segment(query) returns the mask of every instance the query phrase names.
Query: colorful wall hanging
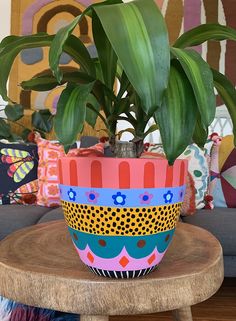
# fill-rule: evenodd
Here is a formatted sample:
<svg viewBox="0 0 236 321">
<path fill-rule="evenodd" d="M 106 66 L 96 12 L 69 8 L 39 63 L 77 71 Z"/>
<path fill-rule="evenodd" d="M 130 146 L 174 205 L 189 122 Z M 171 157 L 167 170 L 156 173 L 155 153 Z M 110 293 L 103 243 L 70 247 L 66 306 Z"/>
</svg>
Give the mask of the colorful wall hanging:
<svg viewBox="0 0 236 321">
<path fill-rule="evenodd" d="M 12 34 L 20 35 L 25 35 L 37 32 L 47 32 L 52 35 L 61 27 L 69 22 L 89 5 L 95 2 L 101 2 L 101 0 L 12 0 L 12 17 L 11 22 Z M 207 22 L 219 22 L 236 28 L 236 21 L 234 18 L 236 14 L 236 2 L 233 0 L 164 0 L 155 0 L 165 16 L 170 34 L 170 41 L 173 42 L 183 30 L 185 31 L 199 24 Z M 26 109 L 34 108 L 38 109 L 47 108 L 55 110 L 61 89 L 55 89 L 49 92 L 37 93 L 22 91 L 18 85 L 22 80 L 26 80 L 48 69 L 47 59 L 48 49 L 32 49 L 30 50 L 25 50 L 18 58 L 14 66 L 10 81 L 10 95 L 15 101 L 20 102 L 24 105 Z M 236 84 L 236 43 L 228 41 L 227 44 L 223 43 L 214 42 L 198 47 L 198 49 L 213 67 L 223 72 Z M 93 53 L 90 20 L 84 19 L 83 23 L 77 28 L 76 32 Z M 67 68 L 73 68 L 73 63 L 68 55 L 63 55 L 61 59 L 61 64 Z"/>
</svg>

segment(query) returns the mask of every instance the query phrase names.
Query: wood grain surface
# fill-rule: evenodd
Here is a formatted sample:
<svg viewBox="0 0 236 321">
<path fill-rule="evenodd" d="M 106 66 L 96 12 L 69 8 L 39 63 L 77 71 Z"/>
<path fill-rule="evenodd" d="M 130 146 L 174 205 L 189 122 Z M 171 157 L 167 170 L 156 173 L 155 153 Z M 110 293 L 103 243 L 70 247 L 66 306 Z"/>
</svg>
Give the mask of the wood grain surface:
<svg viewBox="0 0 236 321">
<path fill-rule="evenodd" d="M 184 223 L 178 225 L 173 241 L 158 269 L 147 276 L 139 279 L 123 280 L 117 280 L 100 277 L 93 274 L 82 264 L 73 246 L 63 220 L 39 225 L 13 233 L 0 243 L 0 294 L 11 299 L 30 305 L 64 311 L 77 313 L 90 316 L 97 315 L 105 316 L 110 315 L 124 315 L 152 313 L 162 311 L 174 310 L 192 305 L 205 300 L 214 294 L 220 286 L 223 280 L 223 267 L 222 250 L 220 244 L 211 234 L 204 230 Z"/>
<path fill-rule="evenodd" d="M 236 278 L 225 278 L 223 283 L 221 287 L 217 293 L 207 300 L 192 306 L 193 321 L 236 321 Z M 172 320 L 171 312 L 169 311 L 167 312 L 163 312 L 152 314 L 135 315 L 123 316 L 114 316 L 110 317 L 109 321 L 168 321 Z"/>
</svg>

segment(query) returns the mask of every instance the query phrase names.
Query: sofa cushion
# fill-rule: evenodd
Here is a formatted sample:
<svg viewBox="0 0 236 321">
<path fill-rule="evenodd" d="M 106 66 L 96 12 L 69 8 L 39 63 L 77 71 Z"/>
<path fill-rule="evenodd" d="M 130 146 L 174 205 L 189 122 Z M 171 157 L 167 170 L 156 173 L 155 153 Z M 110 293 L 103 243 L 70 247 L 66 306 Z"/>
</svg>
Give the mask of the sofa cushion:
<svg viewBox="0 0 236 321">
<path fill-rule="evenodd" d="M 215 208 L 211 211 L 207 210 L 200 210 L 195 213 L 195 215 L 186 217 L 182 217 L 183 221 L 203 228 L 211 232 L 220 242 L 223 248 L 224 255 L 236 255 L 236 235 L 235 231 L 236 221 L 236 208 Z"/>
<path fill-rule="evenodd" d="M 99 139 L 97 137 L 93 136 L 81 136 L 80 141 L 80 147 L 83 148 L 87 148 L 92 146 L 98 143 L 99 143 Z"/>
<path fill-rule="evenodd" d="M 38 165 L 38 183 L 37 204 L 42 206 L 53 207 L 61 205 L 60 199 L 58 169 L 57 167 L 59 158 L 66 156 L 72 157 L 79 156 L 83 157 L 88 156 L 92 157 L 104 155 L 104 145 L 101 143 L 85 149 L 83 148 L 76 148 L 70 149 L 67 154 L 65 154 L 63 146 L 56 142 L 46 140 L 42 138 L 38 135 L 36 135 L 36 140 L 38 147 L 39 162 Z"/>
<path fill-rule="evenodd" d="M 34 144 L 10 143 L 6 143 L 0 142 L 0 172 L 1 176 L 0 193 L 0 204 L 28 203 L 32 204 L 35 203 L 37 190 L 38 189 L 37 180 L 37 173 L 38 161 L 37 146 Z"/>
<path fill-rule="evenodd" d="M 49 211 L 49 209 L 45 207 L 36 206 L 32 205 L 25 206 L 21 205 L 3 205 L 1 206 L 0 207 L 0 240 L 7 236 L 9 234 L 19 229 L 36 224 L 43 215 Z"/>
<path fill-rule="evenodd" d="M 210 171 L 210 175 L 209 194 L 213 196 L 214 207 L 225 207 L 236 208 L 236 149 L 234 146 L 234 135 L 227 135 L 218 143 L 213 145 L 211 155 Z"/>
<path fill-rule="evenodd" d="M 209 171 L 207 159 L 204 151 L 195 144 L 190 144 L 186 149 L 179 157 L 180 158 L 189 160 L 188 161 L 188 170 L 190 174 L 191 174 L 194 181 L 195 187 L 195 201 L 196 209 L 201 209 L 205 207 L 204 197 L 207 190 L 209 175 Z"/>
<path fill-rule="evenodd" d="M 54 220 L 64 219 L 63 212 L 61 207 L 58 207 L 58 208 L 51 210 L 43 215 L 38 222 L 38 224 L 48 222 Z"/>
</svg>

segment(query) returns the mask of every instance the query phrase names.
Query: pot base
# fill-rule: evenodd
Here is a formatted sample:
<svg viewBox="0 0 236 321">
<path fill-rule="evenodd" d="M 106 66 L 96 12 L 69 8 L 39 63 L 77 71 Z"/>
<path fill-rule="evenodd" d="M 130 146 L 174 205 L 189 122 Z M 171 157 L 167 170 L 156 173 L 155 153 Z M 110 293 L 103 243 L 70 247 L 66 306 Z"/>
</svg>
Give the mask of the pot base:
<svg viewBox="0 0 236 321">
<path fill-rule="evenodd" d="M 159 266 L 155 265 L 152 267 L 145 269 L 138 270 L 132 271 L 112 271 L 104 270 L 92 267 L 87 265 L 87 266 L 90 270 L 90 271 L 99 276 L 107 277 L 111 278 L 124 279 L 135 278 L 144 276 L 150 273 L 156 269 Z"/>
</svg>

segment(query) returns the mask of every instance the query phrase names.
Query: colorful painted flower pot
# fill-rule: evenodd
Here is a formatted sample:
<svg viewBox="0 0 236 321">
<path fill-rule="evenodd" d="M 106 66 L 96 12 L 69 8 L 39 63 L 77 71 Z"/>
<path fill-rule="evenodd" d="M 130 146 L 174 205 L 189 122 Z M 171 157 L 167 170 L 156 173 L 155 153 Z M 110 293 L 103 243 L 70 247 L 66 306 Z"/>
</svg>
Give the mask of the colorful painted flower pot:
<svg viewBox="0 0 236 321">
<path fill-rule="evenodd" d="M 143 276 L 154 270 L 162 259 L 171 241 L 179 216 L 185 190 L 185 179 L 187 171 L 187 161 L 178 159 L 173 166 L 168 166 L 166 159 L 145 159 L 99 158 L 76 158 L 64 157 L 59 162 L 60 189 L 62 204 L 66 221 L 75 247 L 82 261 L 95 273 L 102 276 L 120 278 L 130 278 Z"/>
</svg>

